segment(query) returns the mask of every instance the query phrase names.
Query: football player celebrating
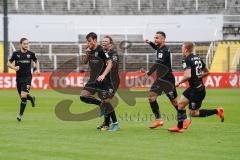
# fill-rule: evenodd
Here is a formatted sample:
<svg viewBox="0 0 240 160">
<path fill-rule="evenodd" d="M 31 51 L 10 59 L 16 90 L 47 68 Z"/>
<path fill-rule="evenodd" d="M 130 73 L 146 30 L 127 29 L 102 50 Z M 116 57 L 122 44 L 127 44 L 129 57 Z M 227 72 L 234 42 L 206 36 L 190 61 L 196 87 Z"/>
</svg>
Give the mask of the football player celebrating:
<svg viewBox="0 0 240 160">
<path fill-rule="evenodd" d="M 155 116 L 155 121 L 149 128 L 153 129 L 162 126 L 164 122 L 161 118 L 161 116 L 158 103 L 157 101 L 157 97 L 162 94 L 163 90 L 163 88 L 170 85 L 172 89 L 167 93 L 167 96 L 176 110 L 178 109 L 177 100 L 177 93 L 175 85 L 175 80 L 174 76 L 172 72 L 171 59 L 171 55 L 170 50 L 165 44 L 166 35 L 164 32 L 160 31 L 156 33 L 154 39 L 155 39 L 155 43 L 145 40 L 145 42 L 149 44 L 152 48 L 156 50 L 156 58 L 155 63 L 152 67 L 149 72 L 146 73 L 146 77 L 151 75 L 152 73 L 156 71 L 157 77 L 155 81 L 151 87 L 149 94 L 149 101 L 152 111 Z M 186 119 L 184 123 L 184 127 L 187 128 L 191 122 L 190 119 Z M 163 68 L 166 68 L 166 73 L 162 74 Z"/>
<path fill-rule="evenodd" d="M 203 83 L 202 78 L 208 76 L 209 72 L 209 71 L 204 62 L 197 56 L 193 54 L 194 44 L 191 42 L 184 42 L 182 46 L 182 52 L 184 57 L 183 62 L 184 76 L 180 81 L 176 83 L 176 87 L 183 83 L 187 81 L 189 82 L 189 88 L 186 89 L 181 97 L 178 102 L 178 124 L 176 127 L 170 128 L 169 129 L 170 132 L 183 132 L 183 123 L 186 118 L 186 112 L 185 108 L 188 104 L 189 106 L 189 114 L 193 117 L 207 117 L 213 115 L 218 115 L 222 122 L 224 121 L 224 113 L 222 108 L 212 109 L 200 109 L 203 100 L 204 100 L 206 93 L 205 87 Z"/>
</svg>

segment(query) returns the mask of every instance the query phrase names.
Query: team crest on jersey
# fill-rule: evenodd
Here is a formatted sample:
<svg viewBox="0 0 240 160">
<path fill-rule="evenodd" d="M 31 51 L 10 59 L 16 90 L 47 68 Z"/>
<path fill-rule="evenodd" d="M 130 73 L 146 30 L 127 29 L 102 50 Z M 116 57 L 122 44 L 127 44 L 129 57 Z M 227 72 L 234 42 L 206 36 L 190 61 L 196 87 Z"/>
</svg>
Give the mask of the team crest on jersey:
<svg viewBox="0 0 240 160">
<path fill-rule="evenodd" d="M 118 59 L 118 57 L 116 56 L 112 56 L 113 61 L 117 61 Z"/>
<path fill-rule="evenodd" d="M 17 55 L 18 58 L 20 58 L 20 55 Z"/>
<path fill-rule="evenodd" d="M 27 54 L 27 58 L 30 58 L 30 56 L 31 55 Z"/>
</svg>

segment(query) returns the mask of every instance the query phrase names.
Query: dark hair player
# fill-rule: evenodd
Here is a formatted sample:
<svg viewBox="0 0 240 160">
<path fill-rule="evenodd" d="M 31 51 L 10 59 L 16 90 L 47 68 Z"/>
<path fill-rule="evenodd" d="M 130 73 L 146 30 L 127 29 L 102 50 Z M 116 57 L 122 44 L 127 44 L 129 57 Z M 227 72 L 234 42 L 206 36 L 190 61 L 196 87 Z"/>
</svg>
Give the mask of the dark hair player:
<svg viewBox="0 0 240 160">
<path fill-rule="evenodd" d="M 40 74 L 39 60 L 36 58 L 35 53 L 32 52 L 28 50 L 29 48 L 29 42 L 27 38 L 21 38 L 20 43 L 20 50 L 15 51 L 12 55 L 8 62 L 8 67 L 16 71 L 16 80 L 17 88 L 19 95 L 21 99 L 20 109 L 19 114 L 17 118 L 18 121 L 21 121 L 24 113 L 27 102 L 28 99 L 31 103 L 32 107 L 35 107 L 35 96 L 31 97 L 29 93 L 32 79 L 31 66 L 32 68 L 32 62 L 34 62 L 36 67 L 35 73 L 38 75 Z"/>
</svg>

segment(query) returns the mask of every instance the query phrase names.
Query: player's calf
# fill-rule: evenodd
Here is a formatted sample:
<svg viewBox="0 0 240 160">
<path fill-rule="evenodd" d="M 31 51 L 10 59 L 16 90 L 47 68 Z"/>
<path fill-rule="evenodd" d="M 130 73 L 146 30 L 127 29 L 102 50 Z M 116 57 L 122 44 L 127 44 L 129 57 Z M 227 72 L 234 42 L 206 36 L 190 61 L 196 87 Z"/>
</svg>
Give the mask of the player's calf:
<svg viewBox="0 0 240 160">
<path fill-rule="evenodd" d="M 182 129 L 183 128 L 183 124 L 186 119 L 187 119 L 186 110 L 178 110 L 177 119 L 178 117 L 178 128 Z"/>
<path fill-rule="evenodd" d="M 221 122 L 224 122 L 224 112 L 222 108 L 218 108 L 216 109 L 210 109 L 206 110 L 208 109 L 203 109 L 199 110 L 199 117 L 206 117 L 214 115 L 217 115 L 221 120 Z"/>
<path fill-rule="evenodd" d="M 178 110 L 178 105 L 177 98 L 176 98 L 172 100 L 171 101 L 172 104 L 176 110 L 177 112 Z"/>
<path fill-rule="evenodd" d="M 152 112 L 154 114 L 155 118 L 155 122 L 153 122 L 153 124 L 148 127 L 152 129 L 162 126 L 163 126 L 164 123 L 163 122 L 161 119 L 161 114 L 159 108 L 159 106 L 156 100 L 157 96 L 153 93 L 150 92 L 148 99 L 149 101 Z"/>
<path fill-rule="evenodd" d="M 33 96 L 29 96 L 31 95 L 27 94 L 27 101 L 28 99 L 31 103 L 31 106 L 34 107 L 35 107 L 35 99 L 37 99 Z"/>
<path fill-rule="evenodd" d="M 23 97 L 21 99 L 20 107 L 19 116 L 17 118 L 18 121 L 21 121 L 22 118 L 24 113 L 27 102 L 27 98 Z"/>
</svg>

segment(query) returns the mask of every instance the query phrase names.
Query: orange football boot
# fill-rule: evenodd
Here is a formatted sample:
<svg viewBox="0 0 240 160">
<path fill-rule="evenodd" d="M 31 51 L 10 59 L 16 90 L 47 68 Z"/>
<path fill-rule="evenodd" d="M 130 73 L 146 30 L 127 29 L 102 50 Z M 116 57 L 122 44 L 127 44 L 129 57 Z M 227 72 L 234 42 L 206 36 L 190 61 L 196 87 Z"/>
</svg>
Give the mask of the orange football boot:
<svg viewBox="0 0 240 160">
<path fill-rule="evenodd" d="M 152 129 L 162 126 L 163 126 L 164 123 L 163 120 L 155 120 L 155 122 L 150 126 L 148 127 Z"/>
<path fill-rule="evenodd" d="M 178 128 L 178 126 L 174 126 L 176 127 L 169 128 L 168 131 L 170 132 L 174 132 L 183 133 L 184 129 L 183 128 L 179 129 L 181 128 Z"/>
<path fill-rule="evenodd" d="M 218 115 L 221 120 L 221 122 L 224 122 L 224 112 L 223 108 L 217 108 L 217 117 Z"/>
<path fill-rule="evenodd" d="M 192 119 L 188 118 L 184 120 L 183 124 L 183 128 L 186 129 L 190 126 L 191 122 L 191 120 Z"/>
</svg>

